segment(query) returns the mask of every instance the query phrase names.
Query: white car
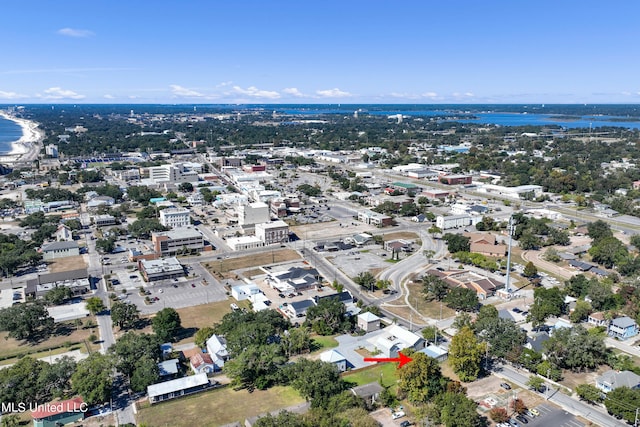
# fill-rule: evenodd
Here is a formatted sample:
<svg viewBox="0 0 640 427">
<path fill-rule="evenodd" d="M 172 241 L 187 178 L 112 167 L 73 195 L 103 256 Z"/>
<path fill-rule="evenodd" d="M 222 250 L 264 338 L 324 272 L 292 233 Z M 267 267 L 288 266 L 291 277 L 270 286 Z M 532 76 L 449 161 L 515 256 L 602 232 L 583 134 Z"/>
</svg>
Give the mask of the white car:
<svg viewBox="0 0 640 427">
<path fill-rule="evenodd" d="M 395 420 L 404 417 L 406 415 L 404 411 L 397 411 L 399 412 L 394 412 L 392 415 L 392 419 Z"/>
<path fill-rule="evenodd" d="M 232 303 L 230 305 L 231 309 L 235 311 L 239 309 L 240 308 L 236 305 L 238 304 Z"/>
</svg>

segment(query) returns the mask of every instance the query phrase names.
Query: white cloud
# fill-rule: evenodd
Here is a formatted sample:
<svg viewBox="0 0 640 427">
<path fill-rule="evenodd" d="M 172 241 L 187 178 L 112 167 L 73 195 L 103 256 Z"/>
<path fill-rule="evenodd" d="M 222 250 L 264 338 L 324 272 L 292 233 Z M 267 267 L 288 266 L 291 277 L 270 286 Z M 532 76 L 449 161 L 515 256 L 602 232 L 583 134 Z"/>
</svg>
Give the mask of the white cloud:
<svg viewBox="0 0 640 427">
<path fill-rule="evenodd" d="M 76 29 L 70 28 L 66 27 L 68 28 L 63 28 L 57 31 L 57 34 L 65 36 L 80 38 L 89 37 L 94 35 L 95 34 L 91 31 L 82 29 Z"/>
<path fill-rule="evenodd" d="M 315 93 L 321 97 L 350 97 L 353 95 L 348 92 L 343 91 L 337 88 L 333 88 L 335 89 L 319 90 Z"/>
<path fill-rule="evenodd" d="M 68 99 L 84 99 L 86 95 L 82 95 L 70 90 L 65 90 L 59 87 L 53 87 L 43 91 L 46 95 L 42 98 L 53 100 Z"/>
<path fill-rule="evenodd" d="M 438 94 L 435 92 L 427 92 L 422 94 L 422 96 L 426 98 L 438 98 Z"/>
<path fill-rule="evenodd" d="M 258 98 L 277 99 L 281 96 L 278 92 L 274 91 L 259 90 L 259 89 L 253 86 L 246 89 L 244 89 L 238 86 L 233 86 L 233 90 L 237 93 L 248 96 L 254 98 Z"/>
<path fill-rule="evenodd" d="M 28 96 L 14 92 L 10 92 L 2 91 L 0 89 L 0 99 L 10 99 L 8 100 L 25 98 Z"/>
<path fill-rule="evenodd" d="M 302 93 L 296 88 L 287 88 L 283 89 L 283 92 L 289 95 L 291 95 L 295 97 L 302 97 L 306 96 Z"/>
<path fill-rule="evenodd" d="M 115 99 L 115 96 L 114 96 L 110 94 L 105 94 L 103 97 L 106 99 Z"/>
<path fill-rule="evenodd" d="M 469 97 L 474 97 L 475 95 L 471 92 L 466 92 L 465 91 L 464 96 Z"/>
<path fill-rule="evenodd" d="M 201 97 L 205 96 L 203 94 L 193 90 L 177 85 L 170 85 L 172 92 L 175 96 L 186 97 Z"/>
</svg>

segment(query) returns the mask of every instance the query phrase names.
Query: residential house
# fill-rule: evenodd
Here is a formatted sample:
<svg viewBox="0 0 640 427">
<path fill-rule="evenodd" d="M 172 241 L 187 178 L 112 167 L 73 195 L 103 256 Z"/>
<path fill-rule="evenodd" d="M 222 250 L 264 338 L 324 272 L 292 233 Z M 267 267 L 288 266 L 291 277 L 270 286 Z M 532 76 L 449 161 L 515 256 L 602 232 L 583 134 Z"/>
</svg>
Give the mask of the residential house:
<svg viewBox="0 0 640 427">
<path fill-rule="evenodd" d="M 627 387 L 632 389 L 636 389 L 640 388 L 640 376 L 630 371 L 626 371 L 608 370 L 596 379 L 596 387 L 604 393 L 608 393 L 620 387 Z"/>
<path fill-rule="evenodd" d="M 377 382 L 373 382 L 359 386 L 350 389 L 353 394 L 372 404 L 374 404 L 378 398 L 380 393 L 385 389 Z"/>
<path fill-rule="evenodd" d="M 496 236 L 489 233 L 466 233 L 463 235 L 470 238 L 470 252 L 477 253 L 488 256 L 499 257 L 503 257 L 507 252 L 507 246 L 503 244 L 497 244 Z"/>
<path fill-rule="evenodd" d="M 203 373 L 207 374 L 211 374 L 215 372 L 216 367 L 212 359 L 210 354 L 200 352 L 195 354 L 190 357 L 190 366 L 193 372 L 197 374 Z"/>
<path fill-rule="evenodd" d="M 609 336 L 624 340 L 625 339 L 632 337 L 638 334 L 638 326 L 636 322 L 632 319 L 626 316 L 625 316 L 614 319 L 610 322 L 608 332 Z"/>
<path fill-rule="evenodd" d="M 588 317 L 587 322 L 596 326 L 603 326 L 607 327 L 609 323 L 609 322 L 605 317 L 603 312 L 596 312 L 588 315 Z"/>
<path fill-rule="evenodd" d="M 294 319 L 297 317 L 305 317 L 306 313 L 309 308 L 315 306 L 314 300 L 306 299 L 308 300 L 304 300 L 292 302 L 283 307 L 282 310 L 288 317 Z"/>
<path fill-rule="evenodd" d="M 74 240 L 73 238 L 73 234 L 70 228 L 63 224 L 59 226 L 57 230 L 54 234 L 56 241 L 60 242 L 61 241 L 65 241 L 69 242 Z"/>
<path fill-rule="evenodd" d="M 62 426 L 67 424 L 79 422 L 84 419 L 86 404 L 81 397 L 76 397 L 68 400 L 60 401 L 38 406 L 37 409 L 31 412 L 34 427 L 55 427 Z"/>
<path fill-rule="evenodd" d="M 77 242 L 73 241 L 57 241 L 42 246 L 43 260 L 50 260 L 74 256 L 78 256 L 80 252 Z"/>
<path fill-rule="evenodd" d="M 523 346 L 529 349 L 535 351 L 539 353 L 543 353 L 543 343 L 550 339 L 549 333 L 542 331 L 544 332 L 537 332 L 527 336 L 526 342 Z"/>
<path fill-rule="evenodd" d="M 171 377 L 177 375 L 179 371 L 179 359 L 170 359 L 158 363 L 159 374 L 161 378 Z"/>
<path fill-rule="evenodd" d="M 229 358 L 229 354 L 226 345 L 226 341 L 224 337 L 213 334 L 207 341 L 206 344 L 207 352 L 211 357 L 212 361 L 216 368 L 216 369 L 221 370 L 225 363 Z"/>
<path fill-rule="evenodd" d="M 320 354 L 320 359 L 321 361 L 334 364 L 341 373 L 347 370 L 347 359 L 341 353 L 334 349 L 327 351 Z"/>
<path fill-rule="evenodd" d="M 373 313 L 369 312 L 366 312 L 358 314 L 357 319 L 357 327 L 367 333 L 370 332 L 375 331 L 380 329 L 380 323 L 381 319 Z"/>
<path fill-rule="evenodd" d="M 147 393 L 149 401 L 152 404 L 196 393 L 208 389 L 211 385 L 206 373 L 197 374 L 151 385 L 147 387 Z"/>
<path fill-rule="evenodd" d="M 423 353 L 439 362 L 445 361 L 448 357 L 448 350 L 434 344 L 430 344 L 418 352 Z"/>
<path fill-rule="evenodd" d="M 383 329 L 382 333 L 371 339 L 371 343 L 381 352 L 383 357 L 397 357 L 399 352 L 405 349 L 410 348 L 419 351 L 425 347 L 425 342 L 424 338 L 409 331 L 398 325 L 392 325 Z"/>
</svg>

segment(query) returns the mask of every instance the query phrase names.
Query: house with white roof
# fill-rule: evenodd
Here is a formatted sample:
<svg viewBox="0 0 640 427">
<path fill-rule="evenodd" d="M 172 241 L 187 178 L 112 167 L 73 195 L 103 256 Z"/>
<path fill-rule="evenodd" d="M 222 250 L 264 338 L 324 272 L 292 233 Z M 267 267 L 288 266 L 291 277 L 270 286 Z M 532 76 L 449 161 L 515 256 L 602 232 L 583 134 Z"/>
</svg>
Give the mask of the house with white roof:
<svg viewBox="0 0 640 427">
<path fill-rule="evenodd" d="M 358 314 L 357 319 L 357 327 L 362 330 L 368 333 L 369 332 L 375 331 L 380 329 L 380 318 L 374 314 L 370 312 L 366 312 Z"/>
<path fill-rule="evenodd" d="M 408 348 L 418 351 L 425 347 L 425 339 L 405 329 L 398 325 L 391 325 L 382 330 L 382 333 L 377 335 L 369 341 L 372 344 L 381 352 L 384 357 L 397 357 L 399 352 Z"/>
<path fill-rule="evenodd" d="M 213 363 L 217 369 L 221 369 L 224 365 L 225 361 L 229 360 L 229 354 L 226 345 L 226 341 L 224 337 L 213 334 L 206 342 L 207 351 L 211 358 Z"/>
<path fill-rule="evenodd" d="M 334 364 L 341 373 L 347 370 L 347 360 L 338 350 L 333 349 L 328 351 L 321 353 L 320 358 L 321 361 Z"/>
</svg>

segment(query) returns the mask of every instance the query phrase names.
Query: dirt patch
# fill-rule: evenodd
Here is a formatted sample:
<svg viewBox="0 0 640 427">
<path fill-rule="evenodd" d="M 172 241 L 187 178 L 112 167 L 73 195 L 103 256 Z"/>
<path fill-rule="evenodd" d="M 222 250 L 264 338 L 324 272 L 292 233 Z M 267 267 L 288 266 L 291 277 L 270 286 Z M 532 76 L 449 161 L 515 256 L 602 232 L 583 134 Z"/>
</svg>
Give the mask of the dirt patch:
<svg viewBox="0 0 640 427">
<path fill-rule="evenodd" d="M 57 259 L 51 261 L 51 264 L 49 264 L 49 272 L 53 273 L 74 270 L 87 267 L 87 263 L 85 261 L 84 256 L 80 255 L 79 256 L 75 256 Z"/>
<path fill-rule="evenodd" d="M 410 283 L 406 285 L 409 292 L 409 301 L 414 308 L 422 315 L 428 318 L 437 319 L 445 319 L 454 315 L 456 311 L 437 301 L 431 301 L 427 302 L 424 298 L 422 292 L 422 283 Z"/>
<path fill-rule="evenodd" d="M 415 240 L 419 238 L 418 234 L 411 232 L 391 232 L 383 235 L 383 237 L 384 241 L 399 240 Z"/>
<path fill-rule="evenodd" d="M 228 278 L 233 276 L 230 272 L 241 269 L 248 269 L 254 267 L 291 261 L 300 260 L 300 256 L 296 251 L 288 249 L 281 249 L 268 252 L 254 254 L 250 256 L 216 260 L 203 263 L 203 266 L 213 275 L 222 275 Z"/>
<path fill-rule="evenodd" d="M 244 271 L 241 273 L 244 277 L 251 278 L 255 276 L 258 276 L 266 274 L 263 270 L 259 269 L 251 269 L 249 270 Z"/>
<path fill-rule="evenodd" d="M 597 370 L 590 372 L 582 373 L 578 373 L 567 370 L 563 370 L 562 374 L 564 379 L 559 383 L 573 390 L 580 384 L 595 384 L 597 377 L 601 375 L 611 368 L 606 365 L 601 365 Z"/>
</svg>

